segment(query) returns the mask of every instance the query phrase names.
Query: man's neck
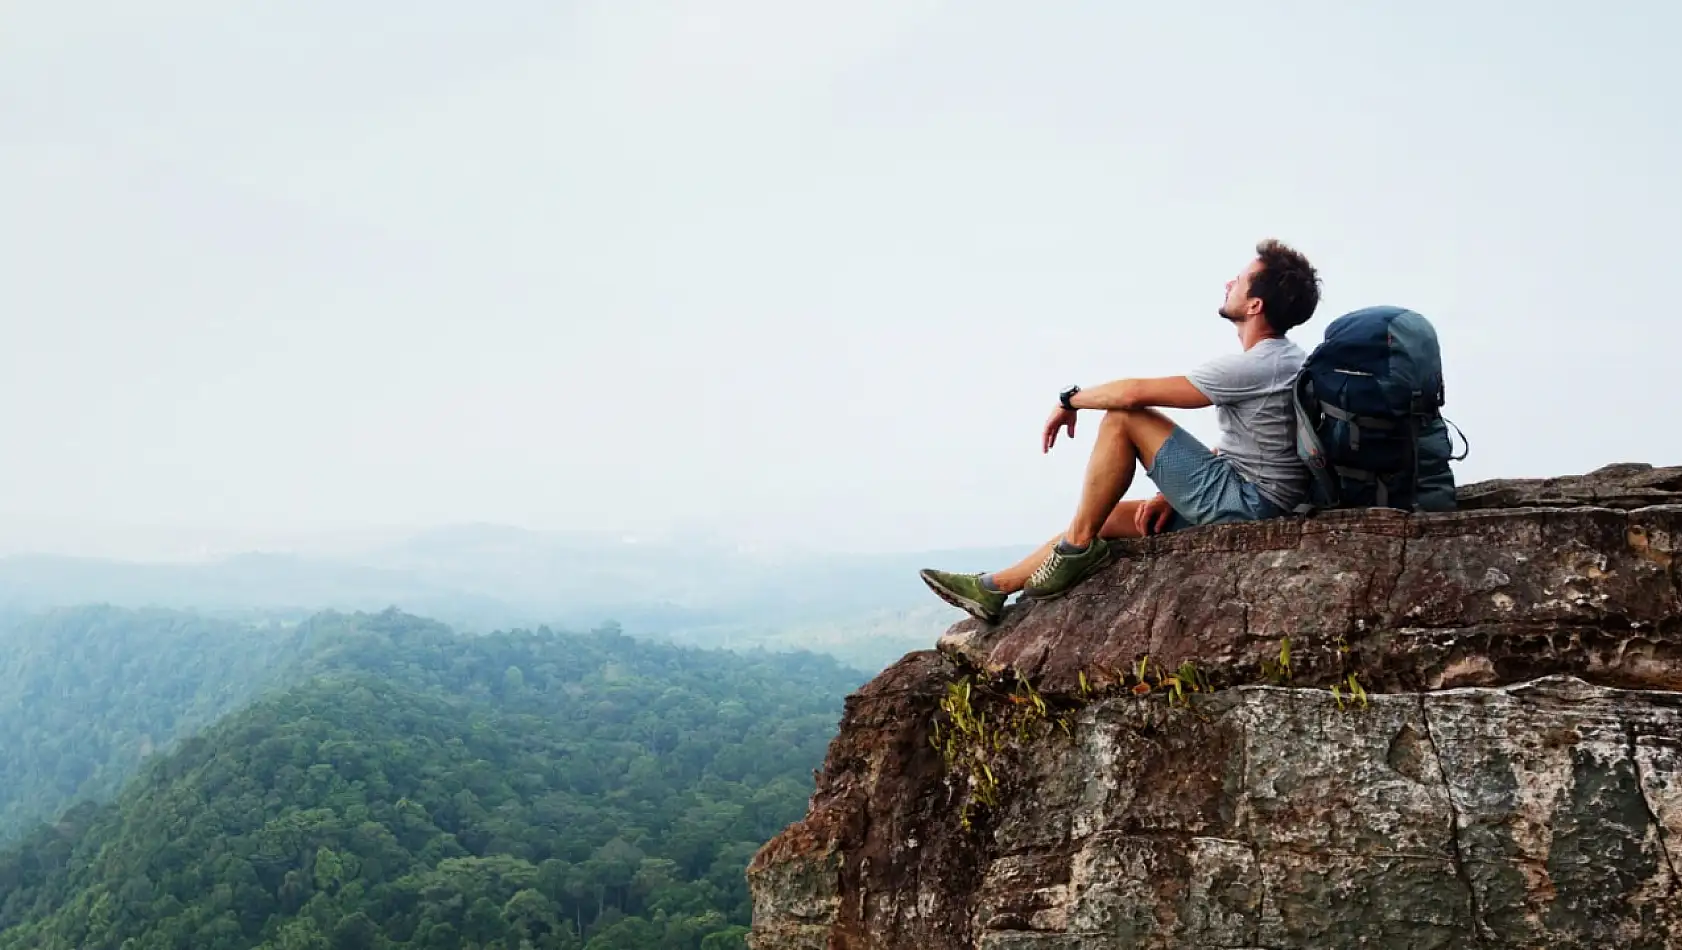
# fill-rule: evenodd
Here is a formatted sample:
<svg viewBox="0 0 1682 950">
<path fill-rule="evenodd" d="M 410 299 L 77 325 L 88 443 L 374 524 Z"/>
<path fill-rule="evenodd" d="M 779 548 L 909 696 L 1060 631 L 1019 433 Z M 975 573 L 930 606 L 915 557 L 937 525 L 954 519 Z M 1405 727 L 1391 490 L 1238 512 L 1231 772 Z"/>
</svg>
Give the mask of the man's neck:
<svg viewBox="0 0 1682 950">
<path fill-rule="evenodd" d="M 1247 351 L 1265 340 L 1282 338 L 1260 317 L 1241 324 L 1240 331 L 1240 339 L 1243 350 Z"/>
</svg>

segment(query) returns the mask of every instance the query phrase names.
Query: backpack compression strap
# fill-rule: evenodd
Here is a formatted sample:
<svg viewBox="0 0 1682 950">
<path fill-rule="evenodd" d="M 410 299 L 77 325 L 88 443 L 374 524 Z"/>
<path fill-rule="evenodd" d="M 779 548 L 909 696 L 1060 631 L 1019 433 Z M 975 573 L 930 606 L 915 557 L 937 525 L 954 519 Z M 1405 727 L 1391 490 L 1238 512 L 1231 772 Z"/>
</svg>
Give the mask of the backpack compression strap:
<svg viewBox="0 0 1682 950">
<path fill-rule="evenodd" d="M 1346 411 L 1334 405 L 1321 400 L 1320 407 L 1322 413 L 1332 418 L 1348 423 L 1352 426 L 1349 438 L 1351 451 L 1360 451 L 1360 431 L 1362 427 L 1380 430 L 1392 430 L 1397 428 L 1396 423 L 1392 420 L 1354 414 Z"/>
<path fill-rule="evenodd" d="M 1334 471 L 1341 477 L 1357 481 L 1374 483 L 1375 493 L 1375 502 L 1378 507 L 1388 507 L 1389 496 L 1386 481 L 1373 471 L 1342 466 L 1334 466 Z"/>
</svg>

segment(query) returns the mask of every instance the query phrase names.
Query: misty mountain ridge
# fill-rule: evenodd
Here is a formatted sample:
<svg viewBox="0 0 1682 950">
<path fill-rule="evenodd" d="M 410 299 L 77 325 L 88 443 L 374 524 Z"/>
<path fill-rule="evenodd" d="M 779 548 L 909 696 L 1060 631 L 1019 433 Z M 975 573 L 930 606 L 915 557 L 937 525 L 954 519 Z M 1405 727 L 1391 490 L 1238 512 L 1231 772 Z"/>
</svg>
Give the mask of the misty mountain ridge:
<svg viewBox="0 0 1682 950">
<path fill-rule="evenodd" d="M 90 603 L 192 610 L 218 615 L 257 613 L 301 618 L 321 609 L 378 611 L 392 606 L 473 631 L 549 623 L 577 628 L 614 620 L 630 633 L 697 645 L 772 648 L 802 646 L 831 652 L 863 668 L 889 662 L 907 648 L 928 641 L 950 619 L 948 610 L 930 601 L 915 572 L 922 566 L 978 571 L 1011 561 L 1027 547 L 872 554 L 753 549 L 704 533 L 645 535 L 590 531 L 540 531 L 504 525 L 471 523 L 434 528 L 333 555 L 255 550 L 198 561 L 161 562 L 26 553 L 0 557 L 0 611 L 25 612 Z"/>
</svg>

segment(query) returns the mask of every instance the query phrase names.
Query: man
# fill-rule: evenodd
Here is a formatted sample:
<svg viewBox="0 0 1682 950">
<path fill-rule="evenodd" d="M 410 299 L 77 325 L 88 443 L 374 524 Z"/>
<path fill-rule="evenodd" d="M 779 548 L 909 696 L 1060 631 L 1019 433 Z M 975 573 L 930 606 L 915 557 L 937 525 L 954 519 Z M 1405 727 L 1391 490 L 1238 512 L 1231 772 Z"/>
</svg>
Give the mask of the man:
<svg viewBox="0 0 1682 950">
<path fill-rule="evenodd" d="M 941 598 L 987 622 L 997 621 L 1010 594 L 1020 591 L 1029 599 L 1049 599 L 1063 594 L 1112 559 L 1114 540 L 1191 526 L 1258 520 L 1288 514 L 1307 495 L 1309 472 L 1297 456 L 1291 387 L 1307 355 L 1284 335 L 1311 318 L 1319 302 L 1319 275 L 1303 255 L 1278 241 L 1268 240 L 1257 245 L 1256 256 L 1227 286 L 1219 315 L 1235 326 L 1242 351 L 1208 361 L 1185 376 L 1119 380 L 1088 388 L 1073 387 L 1059 395 L 1060 404 L 1044 427 L 1042 451 L 1050 451 L 1062 429 L 1073 439 L 1079 409 L 1104 411 L 1088 464 L 1081 501 L 1068 530 L 1013 567 L 991 574 L 970 575 L 924 569 L 920 576 Z M 1222 438 L 1213 452 L 1157 409 L 1195 409 L 1215 406 Z M 1139 464 L 1160 492 L 1146 501 L 1122 501 Z"/>
</svg>

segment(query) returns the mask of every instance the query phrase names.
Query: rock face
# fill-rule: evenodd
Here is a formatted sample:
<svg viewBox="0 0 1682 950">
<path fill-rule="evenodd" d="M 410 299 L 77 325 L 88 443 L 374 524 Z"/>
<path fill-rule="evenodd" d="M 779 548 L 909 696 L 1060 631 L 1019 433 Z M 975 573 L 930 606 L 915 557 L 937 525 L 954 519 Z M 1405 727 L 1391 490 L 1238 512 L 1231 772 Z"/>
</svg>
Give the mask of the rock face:
<svg viewBox="0 0 1682 950">
<path fill-rule="evenodd" d="M 1682 504 L 1682 467 L 1657 468 L 1645 463 L 1621 463 L 1607 466 L 1586 475 L 1544 479 L 1498 479 L 1464 486 L 1457 493 L 1459 508 L 1465 509 L 1566 506 L 1571 507 L 1590 506 L 1627 509 L 1669 504 Z"/>
<path fill-rule="evenodd" d="M 1459 513 L 1414 516 L 1379 510 L 1195 530 L 1132 544 L 1127 556 L 1058 602 L 1011 609 L 999 624 L 959 623 L 934 650 L 910 654 L 850 699 L 805 818 L 765 845 L 751 866 L 755 948 L 997 948 L 1598 947 L 1682 948 L 1682 500 L 1682 470 L 1616 465 L 1577 479 L 1467 485 Z"/>
</svg>

